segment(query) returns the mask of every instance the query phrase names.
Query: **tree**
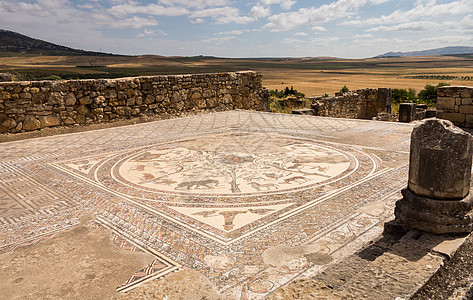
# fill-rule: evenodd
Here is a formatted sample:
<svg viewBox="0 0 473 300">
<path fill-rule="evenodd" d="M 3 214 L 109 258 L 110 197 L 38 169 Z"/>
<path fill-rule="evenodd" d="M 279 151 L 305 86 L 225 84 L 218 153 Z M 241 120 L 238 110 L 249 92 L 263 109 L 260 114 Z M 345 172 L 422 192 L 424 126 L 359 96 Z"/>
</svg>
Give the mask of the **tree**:
<svg viewBox="0 0 473 300">
<path fill-rule="evenodd" d="M 286 87 L 284 93 L 284 95 L 288 96 L 290 93 L 290 91 L 288 87 Z"/>
<path fill-rule="evenodd" d="M 341 89 L 340 91 L 343 93 L 349 92 L 349 90 L 347 86 L 345 84 Z"/>
<path fill-rule="evenodd" d="M 392 99 L 396 102 L 401 102 L 399 101 L 404 100 L 408 99 L 408 91 L 405 89 L 392 89 Z"/>
<path fill-rule="evenodd" d="M 416 99 L 416 90 L 412 88 L 408 88 L 407 95 L 407 99 L 412 100 Z"/>
<path fill-rule="evenodd" d="M 295 92 L 293 86 L 291 86 L 291 88 L 289 92 L 291 95 L 295 95 Z"/>
<path fill-rule="evenodd" d="M 404 89 L 392 89 L 392 98 L 394 102 L 400 102 L 404 100 L 407 100 L 412 101 L 416 99 L 416 93 L 415 89 L 409 88 L 408 90 Z"/>
<path fill-rule="evenodd" d="M 440 87 L 445 86 L 449 86 L 450 84 L 444 82 L 440 82 L 435 86 L 428 84 L 425 85 L 424 89 L 420 91 L 418 95 L 420 100 L 427 103 L 431 104 L 436 103 L 437 97 L 437 88 Z"/>
</svg>

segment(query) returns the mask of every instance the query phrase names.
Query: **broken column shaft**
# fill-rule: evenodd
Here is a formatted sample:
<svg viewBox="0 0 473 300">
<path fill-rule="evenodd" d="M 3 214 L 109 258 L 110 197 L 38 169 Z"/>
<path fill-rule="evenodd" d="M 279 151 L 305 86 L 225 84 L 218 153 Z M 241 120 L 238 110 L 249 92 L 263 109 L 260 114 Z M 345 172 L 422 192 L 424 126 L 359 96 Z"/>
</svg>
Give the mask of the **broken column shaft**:
<svg viewBox="0 0 473 300">
<path fill-rule="evenodd" d="M 471 232 L 473 228 L 473 198 L 470 192 L 470 185 L 473 145 L 472 135 L 455 126 L 449 121 L 432 118 L 424 121 L 413 129 L 411 140 L 408 187 L 402 190 L 403 199 L 397 201 L 395 212 L 396 220 L 408 227 L 438 234 L 445 233 L 458 233 Z"/>
</svg>

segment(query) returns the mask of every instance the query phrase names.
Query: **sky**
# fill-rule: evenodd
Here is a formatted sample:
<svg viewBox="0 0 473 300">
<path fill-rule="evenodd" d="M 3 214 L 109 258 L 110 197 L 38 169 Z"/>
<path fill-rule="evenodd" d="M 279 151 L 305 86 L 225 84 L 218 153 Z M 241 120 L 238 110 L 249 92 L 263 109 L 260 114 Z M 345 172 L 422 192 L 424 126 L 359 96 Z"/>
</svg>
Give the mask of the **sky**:
<svg viewBox="0 0 473 300">
<path fill-rule="evenodd" d="M 391 51 L 415 51 L 450 46 L 473 46 L 473 0 L 266 0 L 242 1 L 228 0 L 6 0 L 0 0 L 0 28 L 17 32 L 36 38 L 79 49 L 131 55 L 152 54 L 170 56 L 186 56 L 203 55 L 225 57 L 305 57 L 328 56 L 348 58 L 360 58 L 371 57 Z"/>
</svg>

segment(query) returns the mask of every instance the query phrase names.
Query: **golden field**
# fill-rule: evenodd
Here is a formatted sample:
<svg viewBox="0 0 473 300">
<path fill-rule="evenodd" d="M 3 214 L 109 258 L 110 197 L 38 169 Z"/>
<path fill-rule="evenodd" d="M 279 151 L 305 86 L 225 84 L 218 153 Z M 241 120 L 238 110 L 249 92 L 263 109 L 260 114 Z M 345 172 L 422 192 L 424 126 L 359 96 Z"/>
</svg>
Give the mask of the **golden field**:
<svg viewBox="0 0 473 300">
<path fill-rule="evenodd" d="M 473 55 L 413 57 L 376 58 L 364 59 L 310 58 L 246 58 L 180 57 L 165 57 L 152 55 L 136 56 L 58 56 L 8 55 L 3 54 L 0 58 L 0 72 L 11 72 L 20 80 L 35 80 L 44 78 L 51 75 L 56 75 L 66 79 L 81 78 L 120 77 L 146 75 L 179 74 L 253 70 L 263 73 L 263 85 L 270 89 L 283 89 L 291 86 L 309 96 L 328 94 L 338 91 L 345 85 L 351 90 L 365 88 L 387 87 L 394 88 L 412 88 L 419 91 L 427 84 L 435 85 L 441 82 L 446 82 L 452 85 L 468 85 L 473 86 L 473 80 L 443 79 L 413 79 L 406 76 L 429 75 L 469 76 L 473 78 Z"/>
</svg>

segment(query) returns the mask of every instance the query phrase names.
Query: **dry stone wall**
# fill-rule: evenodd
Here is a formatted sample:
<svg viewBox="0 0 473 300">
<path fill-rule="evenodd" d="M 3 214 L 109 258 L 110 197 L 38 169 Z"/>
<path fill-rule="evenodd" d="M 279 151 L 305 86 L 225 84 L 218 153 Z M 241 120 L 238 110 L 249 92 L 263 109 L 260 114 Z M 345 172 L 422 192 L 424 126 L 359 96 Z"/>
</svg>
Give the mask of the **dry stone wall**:
<svg viewBox="0 0 473 300">
<path fill-rule="evenodd" d="M 139 77 L 131 78 L 88 80 L 0 82 L 0 133 L 14 133 L 35 130 L 47 127 L 81 125 L 86 124 L 110 122 L 121 119 L 125 119 L 147 115 L 178 116 L 194 111 L 217 111 L 237 109 L 269 111 L 269 92 L 262 87 L 262 74 L 250 71 L 244 72 L 205 74 Z"/>
<path fill-rule="evenodd" d="M 456 126 L 473 128 L 473 87 L 459 86 L 446 86 L 437 88 L 437 117 L 442 119 L 451 120 Z"/>
<path fill-rule="evenodd" d="M 334 97 L 318 97 L 313 99 L 313 103 L 311 107 L 315 116 L 322 116 L 342 118 L 367 119 L 371 119 L 377 116 L 377 114 L 382 112 L 391 113 L 391 105 L 392 93 L 390 88 L 379 88 L 377 89 L 364 89 L 342 93 L 336 93 Z"/>
</svg>

